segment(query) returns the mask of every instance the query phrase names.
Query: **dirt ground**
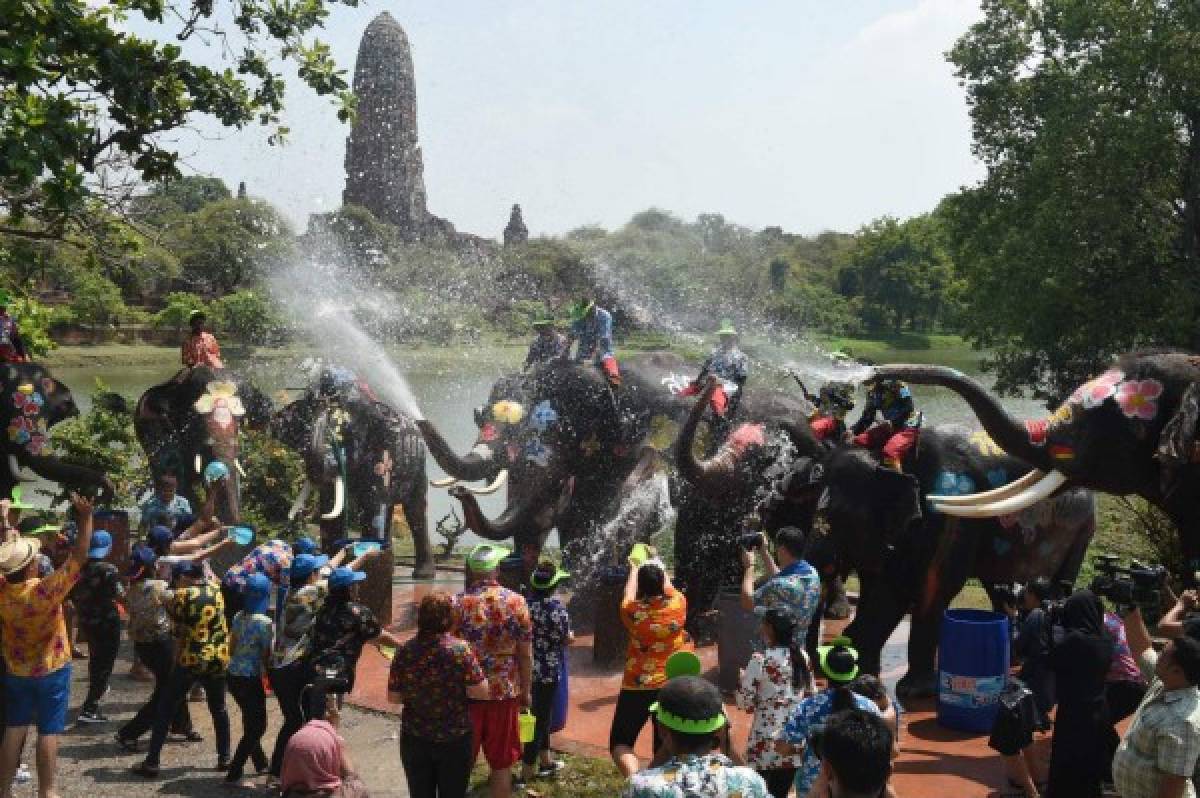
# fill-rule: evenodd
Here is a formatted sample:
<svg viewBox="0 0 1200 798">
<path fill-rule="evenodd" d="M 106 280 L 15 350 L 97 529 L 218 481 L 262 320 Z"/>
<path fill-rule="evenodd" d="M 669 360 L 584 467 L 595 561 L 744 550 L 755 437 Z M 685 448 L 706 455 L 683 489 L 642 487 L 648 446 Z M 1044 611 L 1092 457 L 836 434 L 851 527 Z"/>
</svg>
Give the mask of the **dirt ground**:
<svg viewBox="0 0 1200 798">
<path fill-rule="evenodd" d="M 131 646 L 125 641 L 108 696 L 102 701 L 102 711 L 113 720 L 105 724 L 70 726 L 60 739 L 58 790 L 64 798 L 80 796 L 120 796 L 124 798 L 148 798 L 152 796 L 206 796 L 265 795 L 262 791 L 233 790 L 222 786 L 223 775 L 215 770 L 216 756 L 211 720 L 204 702 L 191 704 L 193 722 L 205 741 L 190 744 L 171 737 L 162 754 L 162 776 L 151 782 L 131 772 L 130 768 L 142 760 L 143 755 L 123 752 L 114 742 L 115 730 L 133 715 L 149 695 L 151 685 L 129 678 Z M 341 733 L 346 740 L 352 761 L 374 798 L 406 798 L 408 793 L 398 751 L 398 719 L 348 706 L 342 712 Z M 74 720 L 87 689 L 87 661 L 75 660 L 69 722 Z M 270 723 L 263 745 L 269 757 L 281 716 L 273 698 L 269 700 Z M 241 719 L 235 701 L 227 697 L 234 747 L 240 737 Z M 35 781 L 14 788 L 14 796 L 21 798 L 37 795 Z M 32 740 L 23 759 L 34 770 Z M 141 738 L 143 751 L 149 736 Z"/>
</svg>

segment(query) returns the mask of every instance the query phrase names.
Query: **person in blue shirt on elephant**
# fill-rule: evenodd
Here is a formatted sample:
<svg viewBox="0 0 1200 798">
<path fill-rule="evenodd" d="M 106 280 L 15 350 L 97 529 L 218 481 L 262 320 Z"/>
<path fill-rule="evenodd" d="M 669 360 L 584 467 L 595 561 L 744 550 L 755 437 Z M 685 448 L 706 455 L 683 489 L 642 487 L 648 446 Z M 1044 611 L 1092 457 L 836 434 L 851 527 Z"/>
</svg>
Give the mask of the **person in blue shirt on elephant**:
<svg viewBox="0 0 1200 798">
<path fill-rule="evenodd" d="M 868 391 L 865 406 L 862 415 L 852 428 L 855 444 L 869 449 L 881 451 L 883 466 L 901 471 L 904 457 L 916 446 L 919 433 L 920 415 L 916 410 L 910 390 L 904 382 L 892 379 L 880 379 L 867 383 Z M 877 416 L 882 416 L 882 420 L 876 423 Z"/>
<path fill-rule="evenodd" d="M 606 378 L 614 390 L 620 386 L 621 380 L 619 369 L 614 350 L 612 317 L 609 311 L 596 305 L 595 300 L 584 298 L 572 304 L 570 311 L 571 324 L 564 354 L 569 355 L 572 343 L 579 342 L 574 357 L 575 362 L 584 362 L 590 360 L 604 372 Z"/>
</svg>

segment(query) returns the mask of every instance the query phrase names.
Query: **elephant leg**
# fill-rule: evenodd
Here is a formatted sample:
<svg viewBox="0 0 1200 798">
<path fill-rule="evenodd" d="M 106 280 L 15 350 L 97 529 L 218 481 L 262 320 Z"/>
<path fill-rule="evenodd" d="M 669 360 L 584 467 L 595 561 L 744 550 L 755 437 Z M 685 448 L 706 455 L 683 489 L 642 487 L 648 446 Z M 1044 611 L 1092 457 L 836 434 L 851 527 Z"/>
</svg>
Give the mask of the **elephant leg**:
<svg viewBox="0 0 1200 798">
<path fill-rule="evenodd" d="M 426 488 L 422 478 L 403 504 L 404 513 L 413 539 L 415 560 L 412 578 L 419 580 L 432 580 L 436 575 L 436 568 L 428 531 Z"/>
<path fill-rule="evenodd" d="M 937 685 L 936 653 L 939 639 L 942 614 L 948 605 L 939 603 L 923 614 L 914 616 L 911 621 L 908 649 L 909 667 L 907 672 L 897 685 L 897 695 L 903 698 L 921 698 L 936 695 Z"/>
<path fill-rule="evenodd" d="M 839 576 L 834 576 L 826 583 L 826 596 L 823 602 L 822 616 L 827 619 L 842 620 L 849 618 L 852 614 L 852 610 L 847 593 L 844 580 Z"/>
<path fill-rule="evenodd" d="M 853 642 L 860 655 L 859 665 L 864 671 L 877 674 L 881 671 L 883 647 L 908 610 L 908 603 L 899 598 L 880 574 L 860 574 L 861 588 L 860 597 L 853 621 L 846 627 L 845 633 Z"/>
</svg>

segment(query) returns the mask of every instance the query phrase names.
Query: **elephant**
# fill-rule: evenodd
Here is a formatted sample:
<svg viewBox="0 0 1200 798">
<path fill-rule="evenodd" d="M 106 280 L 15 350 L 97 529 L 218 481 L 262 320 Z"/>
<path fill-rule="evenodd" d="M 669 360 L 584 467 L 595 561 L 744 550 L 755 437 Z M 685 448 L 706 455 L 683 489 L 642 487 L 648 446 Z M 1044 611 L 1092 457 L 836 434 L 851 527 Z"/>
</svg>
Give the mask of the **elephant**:
<svg viewBox="0 0 1200 798">
<path fill-rule="evenodd" d="M 306 482 L 291 510 L 293 519 L 301 512 L 313 487 L 317 487 L 321 529 L 322 547 L 329 552 L 336 541 L 346 539 L 354 531 L 365 537 L 390 541 L 395 507 L 401 506 L 413 537 L 416 557 L 413 579 L 433 579 L 435 570 L 426 521 L 426 497 L 425 446 L 413 420 L 376 398 L 367 384 L 337 369 L 324 373 L 319 384 L 276 413 L 271 422 L 271 434 L 303 457 Z"/>
<path fill-rule="evenodd" d="M 9 497 L 20 482 L 39 477 L 77 489 L 98 491 L 102 501 L 111 501 L 115 493 L 113 485 L 106 475 L 93 469 L 64 461 L 45 452 L 49 431 L 56 424 L 80 413 L 68 387 L 38 363 L 27 362 L 0 366 L 0 394 L 4 396 L 0 420 L 6 430 L 4 441 L 5 468 L 0 468 L 0 497 Z"/>
<path fill-rule="evenodd" d="M 963 396 L 997 446 L 1034 469 L 1025 481 L 998 492 L 994 491 L 967 497 L 931 496 L 936 510 L 961 517 L 985 517 L 1014 512 L 1063 488 L 1078 486 L 1116 495 L 1138 495 L 1163 511 L 1177 528 L 1186 566 L 1184 578 L 1191 583 L 1200 564 L 1200 470 L 1198 466 L 1197 425 L 1200 420 L 1200 356 L 1177 351 L 1145 350 L 1119 355 L 1107 371 L 1078 387 L 1047 419 L 1023 421 L 1012 418 L 981 384 L 956 370 L 937 366 L 892 364 L 875 367 L 875 375 L 946 387 Z"/>
<path fill-rule="evenodd" d="M 181 377 L 149 388 L 139 398 L 134 411 L 135 432 L 148 460 L 153 477 L 171 472 L 178 479 L 178 492 L 197 507 L 197 490 L 205 464 L 211 461 L 223 462 L 228 469 L 229 489 L 223 492 L 216 511 L 223 523 L 236 523 L 240 518 L 239 496 L 242 471 L 239 461 L 240 431 L 243 420 L 252 428 L 263 428 L 269 423 L 272 406 L 271 400 L 248 382 L 228 371 L 215 371 L 206 367 L 197 367 L 181 372 Z"/>
</svg>

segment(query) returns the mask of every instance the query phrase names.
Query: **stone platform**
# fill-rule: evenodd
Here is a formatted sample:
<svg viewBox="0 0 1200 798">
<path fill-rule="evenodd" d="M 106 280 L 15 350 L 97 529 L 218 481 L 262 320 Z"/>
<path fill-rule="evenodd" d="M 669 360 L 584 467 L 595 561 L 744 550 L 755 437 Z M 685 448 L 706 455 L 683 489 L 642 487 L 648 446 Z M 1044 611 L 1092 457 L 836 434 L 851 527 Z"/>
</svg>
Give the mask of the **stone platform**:
<svg viewBox="0 0 1200 798">
<path fill-rule="evenodd" d="M 901 751 L 893 783 L 900 798 L 996 798 L 1007 793 L 1001 758 L 986 745 L 986 737 L 955 732 L 937 726 L 932 698 L 904 708 Z M 591 636 L 581 637 L 570 648 L 571 686 L 567 728 L 552 739 L 555 749 L 607 758 L 607 737 L 621 680 L 621 672 L 592 666 Z M 398 578 L 394 592 L 394 630 L 407 638 L 415 629 L 415 606 L 430 590 L 458 591 L 462 584 L 462 573 L 439 572 L 438 581 L 418 583 Z M 386 702 L 387 661 L 371 646 L 362 653 L 352 703 L 365 708 L 394 713 L 399 709 Z M 884 679 L 892 689 L 905 670 L 908 622 L 903 623 L 889 641 L 884 653 Z M 738 709 L 727 695 L 727 713 L 731 719 L 735 746 L 744 747 L 751 715 Z M 708 677 L 716 682 L 717 656 L 716 646 L 705 646 L 698 651 Z M 638 743 L 637 752 L 648 760 L 650 753 L 650 729 L 648 724 Z M 1041 735 L 1034 746 L 1044 761 L 1048 762 L 1050 739 Z M 834 635 L 845 623 L 826 622 L 825 636 Z"/>
</svg>

